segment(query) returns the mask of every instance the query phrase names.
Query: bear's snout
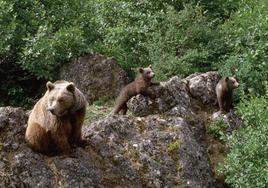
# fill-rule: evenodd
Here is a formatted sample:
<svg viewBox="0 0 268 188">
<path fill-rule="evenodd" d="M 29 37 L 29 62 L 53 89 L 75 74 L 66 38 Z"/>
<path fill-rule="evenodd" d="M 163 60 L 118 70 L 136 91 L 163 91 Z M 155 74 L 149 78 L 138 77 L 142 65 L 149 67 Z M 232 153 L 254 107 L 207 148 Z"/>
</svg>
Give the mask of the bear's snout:
<svg viewBox="0 0 268 188">
<path fill-rule="evenodd" d="M 236 83 L 236 88 L 240 87 L 239 86 L 239 83 Z"/>
<path fill-rule="evenodd" d="M 49 111 L 54 115 L 55 111 L 55 109 L 50 107 L 46 109 Z"/>
</svg>

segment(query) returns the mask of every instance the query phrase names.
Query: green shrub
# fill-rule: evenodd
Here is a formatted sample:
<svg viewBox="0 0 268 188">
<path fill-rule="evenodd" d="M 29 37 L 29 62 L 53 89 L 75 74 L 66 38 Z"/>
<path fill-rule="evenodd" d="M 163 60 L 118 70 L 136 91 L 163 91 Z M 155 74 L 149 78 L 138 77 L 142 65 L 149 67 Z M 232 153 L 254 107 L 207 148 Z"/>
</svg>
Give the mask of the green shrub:
<svg viewBox="0 0 268 188">
<path fill-rule="evenodd" d="M 107 56 L 113 56 L 130 75 L 134 77 L 133 68 L 154 64 L 157 79 L 163 80 L 175 75 L 185 76 L 192 73 L 219 69 L 222 75 L 230 75 L 236 73 L 240 80 L 241 85 L 240 90 L 245 91 L 252 90 L 256 93 L 263 94 L 264 81 L 268 79 L 267 70 L 267 44 L 267 19 L 263 19 L 267 16 L 267 1 L 263 0 L 258 1 L 248 0 L 189 0 L 139 0 L 135 1 L 123 0 L 89 0 L 45 1 L 27 0 L 23 1 L 15 0 L 0 0 L 0 72 L 3 76 L 2 80 L 16 79 L 9 83 L 1 82 L 1 93 L 11 93 L 2 88 L 11 88 L 21 93 L 28 89 L 21 85 L 21 80 L 29 81 L 33 78 L 38 79 L 57 79 L 57 69 L 64 63 L 75 57 L 94 51 Z M 18 79 L 10 76 L 14 72 L 18 73 Z M 11 97 L 15 95 L 0 94 L 0 97 Z M 3 66 L 2 61 L 6 62 L 12 66 Z M 10 71 L 10 67 L 15 69 Z"/>
<path fill-rule="evenodd" d="M 97 50 L 104 54 L 115 57 L 124 69 L 131 73 L 131 69 L 140 66 L 145 66 L 149 64 L 155 64 L 158 79 L 165 79 L 173 75 L 186 75 L 197 71 L 201 72 L 211 70 L 214 62 L 218 61 L 218 57 L 226 50 L 216 26 L 220 23 L 219 20 L 224 20 L 236 7 L 238 2 L 218 0 L 213 2 L 205 0 L 190 0 L 192 1 L 178 0 L 171 1 L 163 0 L 130 1 L 122 0 L 118 1 L 114 0 L 99 0 L 96 4 L 96 8 L 98 16 L 97 21 L 101 25 L 99 31 L 101 34 L 103 42 L 95 46 Z"/>
<path fill-rule="evenodd" d="M 264 94 L 265 92 L 264 87 L 268 77 L 267 71 L 268 67 L 268 53 L 267 55 L 268 47 L 267 43 L 268 37 L 267 33 L 268 27 L 268 20 L 266 19 L 268 12 L 268 1 L 264 0 L 255 1 L 253 0 L 243 0 L 240 5 L 239 10 L 234 13 L 231 17 L 229 21 L 225 23 L 222 27 L 222 31 L 225 39 L 224 40 L 230 51 L 225 56 L 219 65 L 220 70 L 223 75 L 231 75 L 235 74 L 239 77 L 241 85 L 240 88 L 247 92 L 251 90 L 257 94 Z"/>
<path fill-rule="evenodd" d="M 63 1 L 44 1 L 44 2 L 32 0 L 23 1 L 13 0 L 8 1 L 2 0 L 0 2 L 0 27 L 1 31 L 0 52 L 0 59 L 13 57 L 12 63 L 20 63 L 23 68 L 39 78 L 46 78 L 46 79 L 55 77 L 54 71 L 58 68 L 59 65 L 67 61 L 71 58 L 80 55 L 85 52 L 89 52 L 91 48 L 90 46 L 93 42 L 92 37 L 96 37 L 94 41 L 98 40 L 97 36 L 93 28 L 97 28 L 93 22 L 92 16 L 94 15 L 93 10 L 92 1 L 73 0 Z"/>
<path fill-rule="evenodd" d="M 14 36 L 14 34 L 16 26 L 15 18 L 16 17 L 12 16 L 13 6 L 13 4 L 5 1 L 0 1 L 0 57 L 1 59 L 10 55 L 11 41 Z"/>
<path fill-rule="evenodd" d="M 268 157 L 268 112 L 267 108 L 268 104 L 268 93 L 264 96 L 260 97 L 251 97 L 250 100 L 244 100 L 238 107 L 238 111 L 241 115 L 244 123 L 244 126 L 233 133 L 229 143 L 231 148 L 230 153 L 228 154 L 224 164 L 220 167 L 219 172 L 225 174 L 226 178 L 226 182 L 230 184 L 235 188 L 252 188 L 250 187 L 266 188 L 268 184 L 268 172 L 267 168 L 268 160 L 267 155 Z"/>
<path fill-rule="evenodd" d="M 219 120 L 214 121 L 211 123 L 209 125 L 207 129 L 207 133 L 216 139 L 220 140 L 221 141 L 226 141 L 226 126 L 227 126 L 224 121 L 223 119 L 219 119 Z"/>
<path fill-rule="evenodd" d="M 53 79 L 55 75 L 55 71 L 63 62 L 68 60 L 82 53 L 87 51 L 87 47 L 84 40 L 83 36 L 83 32 L 77 27 L 69 27 L 59 29 L 58 31 L 52 34 L 53 29 L 46 26 L 42 26 L 34 37 L 30 39 L 28 39 L 26 45 L 23 50 L 22 54 L 22 58 L 20 62 L 24 68 L 28 70 L 39 78 Z"/>
<path fill-rule="evenodd" d="M 28 97 L 34 97 L 39 94 L 40 86 L 36 87 L 37 83 L 44 83 L 43 79 L 53 79 L 57 78 L 57 70 L 61 64 L 65 63 L 71 58 L 78 56 L 86 52 L 91 52 L 93 43 L 97 42 L 99 36 L 96 31 L 98 27 L 93 19 L 94 12 L 92 0 L 83 1 L 79 0 L 55 1 L 45 1 L 27 0 L 23 1 L 15 0 L 0 0 L 0 72 L 1 76 L 0 83 L 0 89 L 1 105 L 24 105 L 28 103 Z"/>
<path fill-rule="evenodd" d="M 199 6 L 194 6 L 188 3 L 182 11 L 178 12 L 171 7 L 168 9 L 166 14 L 162 15 L 163 17 L 161 28 L 157 29 L 152 35 L 152 39 L 148 44 L 150 62 L 153 62 L 156 68 L 156 72 L 160 79 L 168 79 L 170 76 L 179 75 L 185 76 L 195 72 L 204 72 L 213 69 L 213 64 L 218 61 L 219 55 L 225 51 L 225 47 L 222 45 L 221 38 L 217 29 L 209 19 L 204 14 L 204 10 Z"/>
<path fill-rule="evenodd" d="M 171 142 L 167 145 L 167 149 L 168 153 L 173 160 L 175 161 L 179 161 L 179 157 L 180 141 L 178 140 L 176 140 Z"/>
</svg>

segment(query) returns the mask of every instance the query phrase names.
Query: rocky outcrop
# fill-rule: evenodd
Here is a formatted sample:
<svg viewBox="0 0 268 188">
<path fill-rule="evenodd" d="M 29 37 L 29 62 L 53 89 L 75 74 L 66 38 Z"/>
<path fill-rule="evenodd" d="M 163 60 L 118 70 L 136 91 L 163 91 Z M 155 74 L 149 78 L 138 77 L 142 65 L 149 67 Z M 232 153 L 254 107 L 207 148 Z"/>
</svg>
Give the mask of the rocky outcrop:
<svg viewBox="0 0 268 188">
<path fill-rule="evenodd" d="M 234 130 L 242 126 L 242 120 L 241 118 L 235 111 L 231 110 L 231 111 L 225 114 L 219 111 L 216 112 L 211 115 L 210 119 L 215 122 L 216 121 L 223 121 L 226 126 L 225 133 L 227 135 L 231 135 L 233 131 Z"/>
<path fill-rule="evenodd" d="M 129 100 L 128 105 L 129 110 L 136 116 L 145 116 L 149 114 L 164 113 L 172 115 L 172 114 L 177 115 L 183 116 L 191 114 L 191 115 L 195 114 L 193 112 L 194 104 L 190 102 L 195 98 L 199 100 L 204 104 L 215 104 L 216 98 L 215 87 L 218 82 L 220 77 L 217 72 L 208 72 L 203 74 L 197 73 L 191 75 L 184 79 L 180 79 L 176 76 L 165 82 L 162 82 L 160 86 L 156 86 L 151 89 L 156 93 L 158 97 L 154 101 L 148 98 L 141 95 L 138 95 Z"/>
<path fill-rule="evenodd" d="M 205 123 L 196 115 L 195 102 L 190 93 L 187 80 L 174 77 L 153 89 L 159 93 L 155 102 L 140 95 L 133 98 L 129 103 L 133 115 L 123 116 L 109 116 L 101 120 L 83 126 L 83 136 L 89 144 L 84 148 L 74 148 L 72 154 L 68 156 L 47 156 L 33 152 L 27 145 L 24 140 L 27 116 L 21 108 L 0 108 L 0 187 L 106 187 L 177 187 L 200 188 L 220 187 L 214 179 L 207 152 Z"/>
<path fill-rule="evenodd" d="M 100 158 L 107 163 L 108 177 L 113 174 L 113 181 L 118 182 L 114 185 L 121 187 L 173 187 L 186 185 L 186 187 L 212 187 L 214 182 L 205 148 L 204 143 L 195 136 L 197 129 L 193 129 L 193 126 L 199 126 L 186 121 L 182 118 L 178 117 L 160 117 L 157 115 L 151 115 L 145 118 L 129 118 L 121 116 L 113 116 L 101 121 L 94 123 L 89 126 L 84 128 L 84 135 L 88 140 L 94 150 L 99 152 Z M 205 134 L 204 126 L 200 125 L 198 134 Z"/>
<path fill-rule="evenodd" d="M 204 126 L 197 123 L 187 121 L 179 117 L 160 117 L 157 115 L 151 115 L 145 118 L 120 116 L 112 116 L 100 121 L 84 126 L 83 131 L 84 138 L 88 140 L 88 145 L 85 149 L 79 148 L 74 149 L 71 156 L 46 156 L 33 152 L 25 143 L 24 138 L 26 115 L 21 108 L 0 108 L 1 115 L 1 137 L 0 164 L 1 168 L 0 173 L 0 187 L 6 187 L 10 186 L 17 187 L 53 187 L 57 186 L 74 187 L 128 187 L 132 186 L 139 187 L 170 187 L 186 185 L 189 187 L 208 187 L 212 186 L 214 182 L 203 141 L 195 135 L 205 134 Z"/>
<path fill-rule="evenodd" d="M 205 104 L 215 104 L 216 102 L 216 94 L 215 89 L 217 84 L 220 79 L 220 77 L 218 73 L 213 71 L 205 73 L 196 73 L 191 75 L 184 79 L 187 80 L 190 94 L 194 97 L 200 99 Z"/>
<path fill-rule="evenodd" d="M 163 113 L 165 112 L 170 115 L 175 114 L 177 115 L 192 114 L 191 104 L 190 97 L 188 92 L 187 83 L 185 80 L 181 80 L 176 76 L 165 82 L 161 82 L 160 86 L 156 86 L 152 87 L 153 92 L 158 96 L 154 101 L 142 95 L 138 95 L 131 98 L 128 102 L 128 109 L 136 116 L 145 116 L 151 114 Z"/>
<path fill-rule="evenodd" d="M 99 54 L 89 54 L 74 60 L 60 68 L 59 79 L 61 79 L 74 82 L 76 85 L 85 95 L 89 104 L 100 97 L 106 96 L 111 97 L 116 97 L 119 93 L 121 88 L 129 82 L 129 78 L 127 76 L 126 72 L 122 69 L 119 66 L 114 59 L 107 58 Z"/>
</svg>

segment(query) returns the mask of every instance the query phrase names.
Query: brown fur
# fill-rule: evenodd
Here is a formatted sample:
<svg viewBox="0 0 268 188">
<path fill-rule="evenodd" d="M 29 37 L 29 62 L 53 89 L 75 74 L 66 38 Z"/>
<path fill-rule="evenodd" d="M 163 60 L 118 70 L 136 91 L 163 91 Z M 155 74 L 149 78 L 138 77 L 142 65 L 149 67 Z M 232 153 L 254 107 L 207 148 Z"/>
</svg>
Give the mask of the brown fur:
<svg viewBox="0 0 268 188">
<path fill-rule="evenodd" d="M 84 144 L 84 142 L 81 137 L 81 130 L 85 115 L 86 107 L 86 101 L 84 96 L 81 91 L 76 88 L 73 83 L 65 81 L 58 81 L 54 83 L 48 82 L 47 85 L 47 91 L 43 97 L 36 103 L 30 115 L 28 120 L 28 124 L 25 137 L 27 142 L 33 150 L 39 152 L 48 154 L 54 152 L 58 152 L 69 153 L 71 149 L 71 146 Z"/>
<path fill-rule="evenodd" d="M 219 105 L 220 111 L 225 112 L 229 112 L 232 107 L 232 102 L 233 90 L 237 88 L 240 85 L 234 77 L 226 77 L 222 79 L 218 82 L 218 83 L 216 87 L 216 91 L 217 99 Z"/>
<path fill-rule="evenodd" d="M 120 93 L 119 96 L 116 101 L 113 112 L 114 114 L 118 114 L 121 110 L 122 112 L 122 114 L 126 114 L 127 110 L 127 103 L 130 98 L 138 94 L 143 94 L 141 95 L 147 96 L 151 98 L 155 98 L 156 97 L 155 95 L 149 87 L 152 85 L 157 85 L 160 83 L 156 82 L 152 82 L 152 78 L 154 77 L 154 73 L 153 73 L 151 65 L 149 67 L 145 68 L 140 68 L 139 71 L 140 75 L 132 82 L 123 88 Z"/>
</svg>

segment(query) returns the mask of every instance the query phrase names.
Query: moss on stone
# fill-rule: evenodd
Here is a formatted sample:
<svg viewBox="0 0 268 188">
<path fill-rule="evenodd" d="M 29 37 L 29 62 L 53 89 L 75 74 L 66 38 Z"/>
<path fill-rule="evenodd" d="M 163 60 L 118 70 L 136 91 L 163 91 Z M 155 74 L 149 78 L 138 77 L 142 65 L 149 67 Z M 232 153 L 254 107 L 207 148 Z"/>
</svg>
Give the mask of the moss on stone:
<svg viewBox="0 0 268 188">
<path fill-rule="evenodd" d="M 176 140 L 168 144 L 167 149 L 168 152 L 170 156 L 173 160 L 177 162 L 178 160 L 179 162 L 179 155 L 180 141 L 178 140 Z"/>
</svg>

